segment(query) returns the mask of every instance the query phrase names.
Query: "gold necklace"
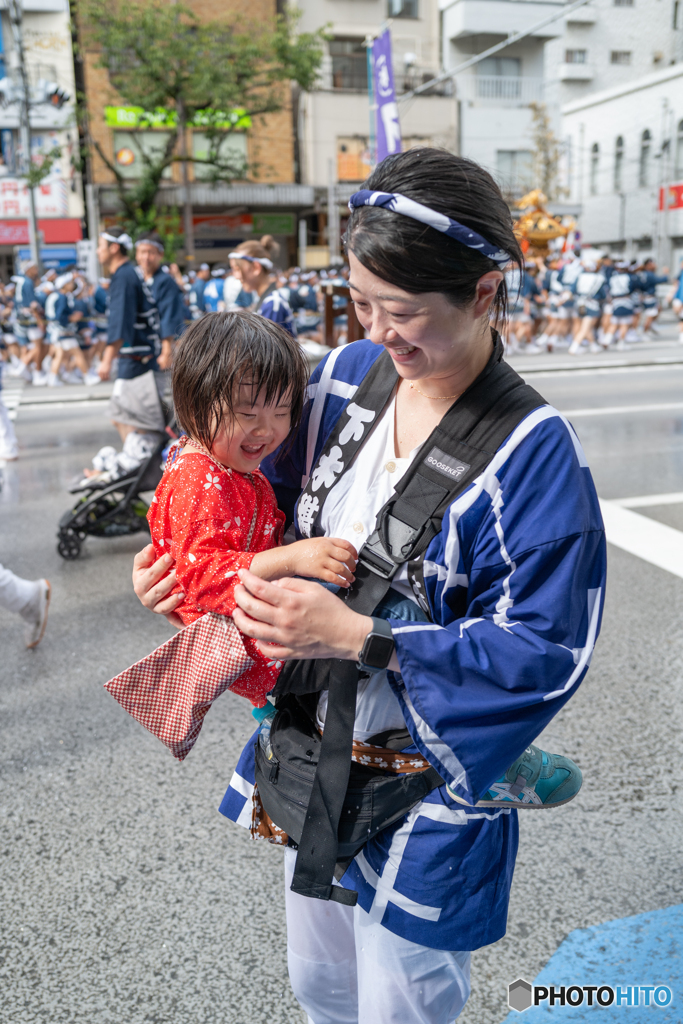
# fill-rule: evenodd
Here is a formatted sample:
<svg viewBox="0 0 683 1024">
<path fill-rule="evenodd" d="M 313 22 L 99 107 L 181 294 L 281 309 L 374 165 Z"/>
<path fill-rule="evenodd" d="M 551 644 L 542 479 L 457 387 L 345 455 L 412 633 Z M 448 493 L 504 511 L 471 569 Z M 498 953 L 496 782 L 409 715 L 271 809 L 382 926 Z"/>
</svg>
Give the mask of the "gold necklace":
<svg viewBox="0 0 683 1024">
<path fill-rule="evenodd" d="M 424 393 L 417 387 L 413 381 L 409 381 L 410 388 L 414 390 L 423 397 L 425 397 L 431 400 L 445 400 L 454 399 L 459 397 L 461 393 L 456 394 L 448 396 L 430 396 Z"/>
</svg>

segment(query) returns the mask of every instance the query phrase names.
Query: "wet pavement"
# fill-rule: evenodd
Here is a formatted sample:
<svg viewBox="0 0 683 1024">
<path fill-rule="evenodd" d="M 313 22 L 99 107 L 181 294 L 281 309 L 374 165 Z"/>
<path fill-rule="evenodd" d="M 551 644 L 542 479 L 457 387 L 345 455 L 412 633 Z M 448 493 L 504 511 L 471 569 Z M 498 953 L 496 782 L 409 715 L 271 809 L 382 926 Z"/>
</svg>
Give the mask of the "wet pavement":
<svg viewBox="0 0 683 1024">
<path fill-rule="evenodd" d="M 56 524 L 71 501 L 65 486 L 100 445 L 116 442 L 101 400 L 62 389 L 48 409 L 26 388 L 15 420 L 22 458 L 6 466 L 0 502 L 0 560 L 25 577 L 47 575 L 55 591 L 46 639 L 35 652 L 24 651 L 16 619 L 0 610 L 1 843 L 3 859 L 0 906 L 1 1024 L 122 1024 L 170 1024 L 185 1018 L 195 1024 L 300 1024 L 304 1019 L 290 992 L 286 974 L 280 850 L 250 840 L 218 815 L 217 807 L 252 722 L 247 703 L 227 693 L 210 712 L 195 750 L 182 765 L 121 711 L 100 684 L 168 637 L 168 625 L 145 612 L 132 595 L 129 569 L 140 538 L 88 539 L 81 559 L 65 563 L 56 553 Z M 463 1024 L 500 1024 L 506 1015 L 506 986 L 521 974 L 532 981 L 570 930 L 683 903 L 680 773 L 683 580 L 610 545 L 608 599 L 602 635 L 586 682 L 541 738 L 541 745 L 576 758 L 586 779 L 581 795 L 564 809 L 521 814 L 521 840 L 506 939 L 473 955 L 473 995 L 462 1016 Z M 603 498 L 683 492 L 683 363 L 628 368 L 549 369 L 528 357 L 529 381 L 560 409 L 580 412 L 574 420 Z M 683 504 L 666 504 L 637 510 L 683 531 Z"/>
</svg>

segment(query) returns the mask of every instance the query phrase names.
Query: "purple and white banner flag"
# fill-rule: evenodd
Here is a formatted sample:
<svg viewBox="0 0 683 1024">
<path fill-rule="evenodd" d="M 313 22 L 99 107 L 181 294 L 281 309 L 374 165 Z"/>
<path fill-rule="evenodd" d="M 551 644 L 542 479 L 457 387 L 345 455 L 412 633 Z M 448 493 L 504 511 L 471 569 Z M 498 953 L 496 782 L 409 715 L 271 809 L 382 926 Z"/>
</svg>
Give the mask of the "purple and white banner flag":
<svg viewBox="0 0 683 1024">
<path fill-rule="evenodd" d="M 398 108 L 395 95 L 391 50 L 391 38 L 389 29 L 385 29 L 383 33 L 373 41 L 372 48 L 373 83 L 376 123 L 376 162 L 381 162 L 386 156 L 401 152 L 401 135 Z"/>
</svg>

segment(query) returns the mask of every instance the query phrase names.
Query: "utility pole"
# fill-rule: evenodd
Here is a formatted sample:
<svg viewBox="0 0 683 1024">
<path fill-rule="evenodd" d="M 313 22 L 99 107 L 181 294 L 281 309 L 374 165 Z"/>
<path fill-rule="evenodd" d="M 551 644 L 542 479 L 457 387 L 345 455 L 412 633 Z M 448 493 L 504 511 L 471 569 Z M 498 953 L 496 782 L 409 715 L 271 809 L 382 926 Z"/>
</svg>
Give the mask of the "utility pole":
<svg viewBox="0 0 683 1024">
<path fill-rule="evenodd" d="M 8 8 L 19 74 L 21 79 L 20 96 L 20 135 L 22 154 L 22 174 L 28 178 L 31 162 L 30 129 L 30 99 L 28 78 L 25 61 L 22 26 L 22 10 L 19 0 L 8 0 Z M 29 213 L 28 217 L 29 239 L 32 260 L 40 267 L 35 199 L 34 189 L 29 185 Z"/>
<path fill-rule="evenodd" d="M 334 159 L 328 159 L 328 196 L 327 227 L 330 266 L 336 266 L 343 263 L 340 253 L 340 221 L 337 192 L 337 177 Z"/>
<path fill-rule="evenodd" d="M 189 177 L 189 172 L 187 156 L 187 128 L 184 103 L 182 99 L 178 97 L 177 106 L 178 123 L 180 128 L 179 136 L 182 173 L 182 190 L 184 221 L 185 257 L 187 268 L 191 269 L 195 260 L 194 247 L 193 217 Z"/>
<path fill-rule="evenodd" d="M 184 229 L 184 237 L 186 268 L 191 269 L 195 261 L 194 246 L 193 216 L 189 178 L 187 142 L 187 133 L 186 112 L 183 98 L 179 96 L 176 103 L 176 109 L 177 123 L 180 129 L 179 136 L 182 173 L 182 190 Z M 177 4 L 178 0 L 171 0 L 172 4 Z"/>
</svg>

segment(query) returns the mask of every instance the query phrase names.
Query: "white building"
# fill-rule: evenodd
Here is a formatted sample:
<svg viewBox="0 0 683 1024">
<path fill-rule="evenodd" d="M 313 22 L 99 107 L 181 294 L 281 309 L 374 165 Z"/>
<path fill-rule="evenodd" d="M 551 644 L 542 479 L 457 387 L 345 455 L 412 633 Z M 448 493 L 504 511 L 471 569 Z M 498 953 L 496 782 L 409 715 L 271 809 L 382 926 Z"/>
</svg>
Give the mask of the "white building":
<svg viewBox="0 0 683 1024">
<path fill-rule="evenodd" d="M 683 58 L 683 10 L 679 13 L 680 4 L 675 0 L 592 0 L 569 16 L 564 33 L 550 41 L 546 48 L 546 77 L 556 83 L 557 101 L 562 105 L 579 100 L 592 93 L 624 85 L 652 72 L 662 70 Z"/>
<path fill-rule="evenodd" d="M 559 115 L 556 97 L 548 95 L 544 58 L 546 42 L 564 31 L 563 21 L 559 19 L 490 57 L 485 58 L 455 79 L 459 111 L 459 151 L 489 169 L 509 193 L 522 192 L 532 185 L 532 126 L 531 103 L 549 103 L 556 122 Z M 533 26 L 561 10 L 563 3 L 558 0 L 441 0 L 443 62 L 445 69 L 452 69 L 504 40 L 508 36 Z"/>
<path fill-rule="evenodd" d="M 582 206 L 580 225 L 584 241 L 593 245 L 632 256 L 654 255 L 663 264 L 677 267 L 683 252 L 683 209 L 660 210 L 660 189 L 683 181 L 683 63 L 677 63 L 613 88 L 596 92 L 563 107 L 563 131 L 573 156 L 570 184 L 571 198 Z"/>
<path fill-rule="evenodd" d="M 561 105 L 576 101 L 603 90 L 624 85 L 641 76 L 660 70 L 683 58 L 683 7 L 678 0 L 592 0 L 588 3 L 497 53 L 456 78 L 460 117 L 460 152 L 487 166 L 512 193 L 519 192 L 532 185 L 531 154 L 533 147 L 530 102 L 544 103 L 559 139 L 563 139 L 560 118 Z M 508 37 L 560 11 L 565 4 L 554 0 L 439 0 L 443 19 L 442 43 L 444 68 L 451 69 Z M 572 153 L 565 153 L 566 174 L 571 174 Z"/>
<path fill-rule="evenodd" d="M 370 133 L 370 110 L 368 91 L 366 38 L 378 35 L 384 22 L 391 26 L 394 77 L 398 99 L 404 149 L 419 144 L 441 146 L 457 152 L 457 110 L 451 83 L 445 83 L 436 91 L 401 104 L 400 95 L 437 75 L 440 70 L 440 20 L 438 0 L 299 0 L 298 7 L 303 11 L 299 29 L 309 32 L 328 24 L 332 39 L 327 44 L 321 76 L 316 90 L 299 95 L 297 128 L 299 176 L 302 184 L 326 190 L 331 178 L 340 183 L 339 195 L 350 194 L 370 171 L 369 137 Z M 327 241 L 322 219 L 317 230 L 314 217 L 309 217 L 309 243 L 316 245 Z"/>
<path fill-rule="evenodd" d="M 76 242 L 82 238 L 82 221 L 84 210 L 80 177 L 73 167 L 78 158 L 78 135 L 75 116 L 75 94 L 74 67 L 68 3 L 64 0 L 23 0 L 23 38 L 30 94 L 31 159 L 37 162 L 56 148 L 59 152 L 50 173 L 35 191 L 39 234 L 43 243 L 42 250 L 43 261 L 48 265 L 67 265 L 76 259 Z M 17 245 L 24 251 L 28 246 L 28 194 L 24 181 L 17 177 L 20 168 L 19 105 L 15 100 L 16 86 L 20 80 L 6 0 L 0 4 L 0 77 L 5 79 L 6 99 L 0 106 L 0 269 L 4 277 L 10 272 Z M 48 83 L 54 83 L 69 96 L 60 108 L 48 97 Z"/>
</svg>

